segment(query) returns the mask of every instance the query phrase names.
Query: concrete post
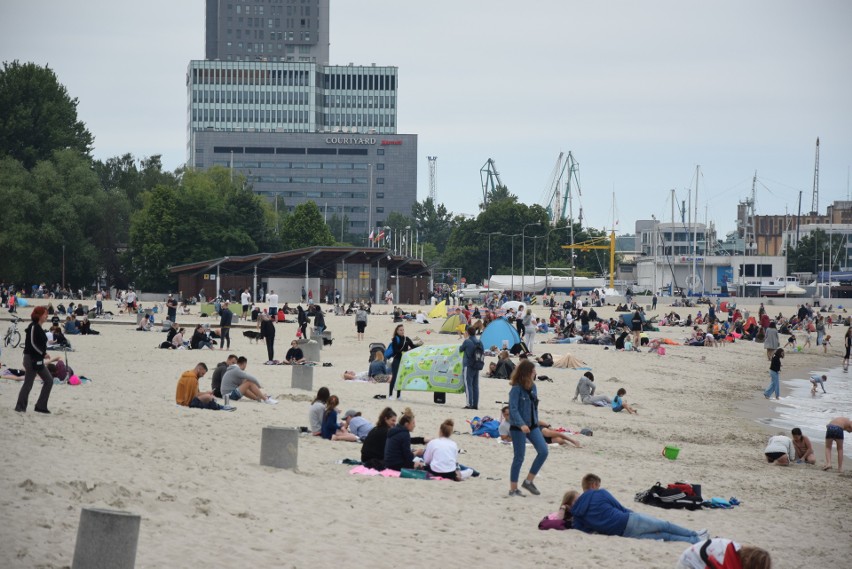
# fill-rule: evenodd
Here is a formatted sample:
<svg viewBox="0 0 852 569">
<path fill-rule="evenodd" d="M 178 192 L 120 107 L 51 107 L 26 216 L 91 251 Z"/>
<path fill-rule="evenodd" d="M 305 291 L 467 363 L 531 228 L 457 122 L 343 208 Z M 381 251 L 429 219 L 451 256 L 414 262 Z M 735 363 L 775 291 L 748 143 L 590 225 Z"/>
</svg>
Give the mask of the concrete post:
<svg viewBox="0 0 852 569">
<path fill-rule="evenodd" d="M 320 338 L 319 340 L 301 341 L 300 346 L 303 351 L 304 356 L 307 361 L 321 363 L 321 353 L 322 339 Z"/>
<path fill-rule="evenodd" d="M 91 508 L 82 508 L 76 540 L 72 569 L 133 569 L 135 563 L 141 516 L 129 512 Z"/>
<path fill-rule="evenodd" d="M 291 388 L 312 391 L 313 389 L 313 376 L 314 366 L 294 365 L 292 368 Z"/>
<path fill-rule="evenodd" d="M 263 427 L 262 433 L 260 465 L 286 469 L 293 469 L 297 468 L 299 430 L 295 428 L 283 427 Z"/>
</svg>

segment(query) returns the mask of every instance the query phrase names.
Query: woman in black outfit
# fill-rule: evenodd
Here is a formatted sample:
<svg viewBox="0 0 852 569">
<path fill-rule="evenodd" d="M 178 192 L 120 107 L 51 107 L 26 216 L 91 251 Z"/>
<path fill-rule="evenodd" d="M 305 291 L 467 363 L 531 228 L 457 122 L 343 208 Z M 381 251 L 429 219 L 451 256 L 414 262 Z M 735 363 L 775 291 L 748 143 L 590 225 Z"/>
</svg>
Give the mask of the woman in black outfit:
<svg viewBox="0 0 852 569">
<path fill-rule="evenodd" d="M 308 318 L 306 313 L 302 307 L 299 304 L 297 307 L 297 322 L 299 327 L 301 331 L 302 337 L 307 340 L 308 338 L 307 334 Z"/>
<path fill-rule="evenodd" d="M 397 415 L 390 407 L 386 407 L 381 413 L 375 427 L 369 432 L 363 443 L 361 453 L 361 460 L 363 464 L 369 468 L 380 470 L 384 470 L 384 455 L 387 436 L 390 429 L 396 426 L 397 420 Z"/>
<path fill-rule="evenodd" d="M 32 388 L 36 374 L 43 380 L 43 385 L 34 409 L 40 413 L 50 413 L 47 406 L 49 397 L 53 384 L 53 378 L 47 369 L 46 364 L 50 361 L 50 357 L 47 353 L 47 337 L 41 326 L 47 321 L 47 309 L 43 306 L 37 306 L 31 314 L 32 321 L 25 331 L 26 334 L 23 361 L 25 376 L 19 395 L 15 410 L 19 412 L 26 412 L 29 394 Z"/>
<path fill-rule="evenodd" d="M 274 343 L 276 330 L 275 325 L 269 315 L 262 312 L 259 316 L 259 326 L 261 338 L 264 338 L 266 342 L 268 357 L 268 361 L 270 362 L 274 360 Z"/>
<path fill-rule="evenodd" d="M 402 358 L 402 353 L 415 348 L 414 344 L 404 333 L 404 324 L 399 324 L 395 329 L 394 335 L 390 343 L 392 350 L 392 356 L 393 360 L 392 367 L 392 377 L 389 386 L 389 393 L 388 397 L 392 397 L 394 388 L 397 378 Z M 400 392 L 397 390 L 397 398 L 400 398 Z"/>
</svg>

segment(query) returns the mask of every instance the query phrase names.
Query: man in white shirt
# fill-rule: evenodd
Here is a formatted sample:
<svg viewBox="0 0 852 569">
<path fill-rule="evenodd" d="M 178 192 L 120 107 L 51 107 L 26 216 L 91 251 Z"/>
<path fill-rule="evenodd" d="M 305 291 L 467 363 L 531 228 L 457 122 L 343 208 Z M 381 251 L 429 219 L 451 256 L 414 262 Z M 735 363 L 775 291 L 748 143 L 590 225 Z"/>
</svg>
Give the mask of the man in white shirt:
<svg viewBox="0 0 852 569">
<path fill-rule="evenodd" d="M 266 296 L 266 300 L 268 304 L 269 308 L 269 314 L 274 323 L 277 319 L 278 305 L 279 296 L 273 292 L 275 290 L 270 290 Z"/>
<path fill-rule="evenodd" d="M 251 296 L 247 289 L 244 289 L 241 294 L 242 316 L 241 316 L 243 320 L 247 320 L 249 308 L 251 303 Z"/>
</svg>

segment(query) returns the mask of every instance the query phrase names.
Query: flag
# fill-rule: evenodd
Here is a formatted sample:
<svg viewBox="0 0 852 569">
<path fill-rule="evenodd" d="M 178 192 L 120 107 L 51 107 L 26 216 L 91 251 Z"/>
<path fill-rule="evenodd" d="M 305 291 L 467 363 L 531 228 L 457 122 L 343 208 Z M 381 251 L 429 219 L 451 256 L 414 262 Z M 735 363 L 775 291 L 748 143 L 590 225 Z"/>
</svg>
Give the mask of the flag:
<svg viewBox="0 0 852 569">
<path fill-rule="evenodd" d="M 384 239 L 385 234 L 384 230 L 381 230 L 378 235 L 376 239 L 378 241 L 380 241 L 383 237 Z"/>
<path fill-rule="evenodd" d="M 374 237 L 374 231 L 371 231 L 368 238 L 371 241 L 373 241 Z"/>
<path fill-rule="evenodd" d="M 391 230 L 388 230 L 387 234 L 386 235 L 386 241 L 389 243 L 391 240 Z"/>
</svg>

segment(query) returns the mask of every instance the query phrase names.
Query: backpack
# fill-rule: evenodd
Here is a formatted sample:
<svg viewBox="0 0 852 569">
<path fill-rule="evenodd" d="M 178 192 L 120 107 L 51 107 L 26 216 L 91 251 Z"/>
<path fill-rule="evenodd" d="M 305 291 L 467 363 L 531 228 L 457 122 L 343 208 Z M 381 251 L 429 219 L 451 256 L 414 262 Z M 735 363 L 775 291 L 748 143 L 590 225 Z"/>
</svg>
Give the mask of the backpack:
<svg viewBox="0 0 852 569">
<path fill-rule="evenodd" d="M 666 509 L 683 509 L 694 510 L 701 509 L 703 500 L 700 494 L 700 487 L 683 483 L 677 483 L 673 484 L 669 487 L 664 487 L 658 482 L 648 490 L 636 494 L 634 500 L 638 502 Z M 690 494 L 685 491 L 685 486 L 689 486 Z"/>
<path fill-rule="evenodd" d="M 473 354 L 473 360 L 470 365 L 474 369 L 478 371 L 483 369 L 485 364 L 484 355 L 484 350 L 481 342 L 475 340 L 475 346 Z"/>
</svg>

